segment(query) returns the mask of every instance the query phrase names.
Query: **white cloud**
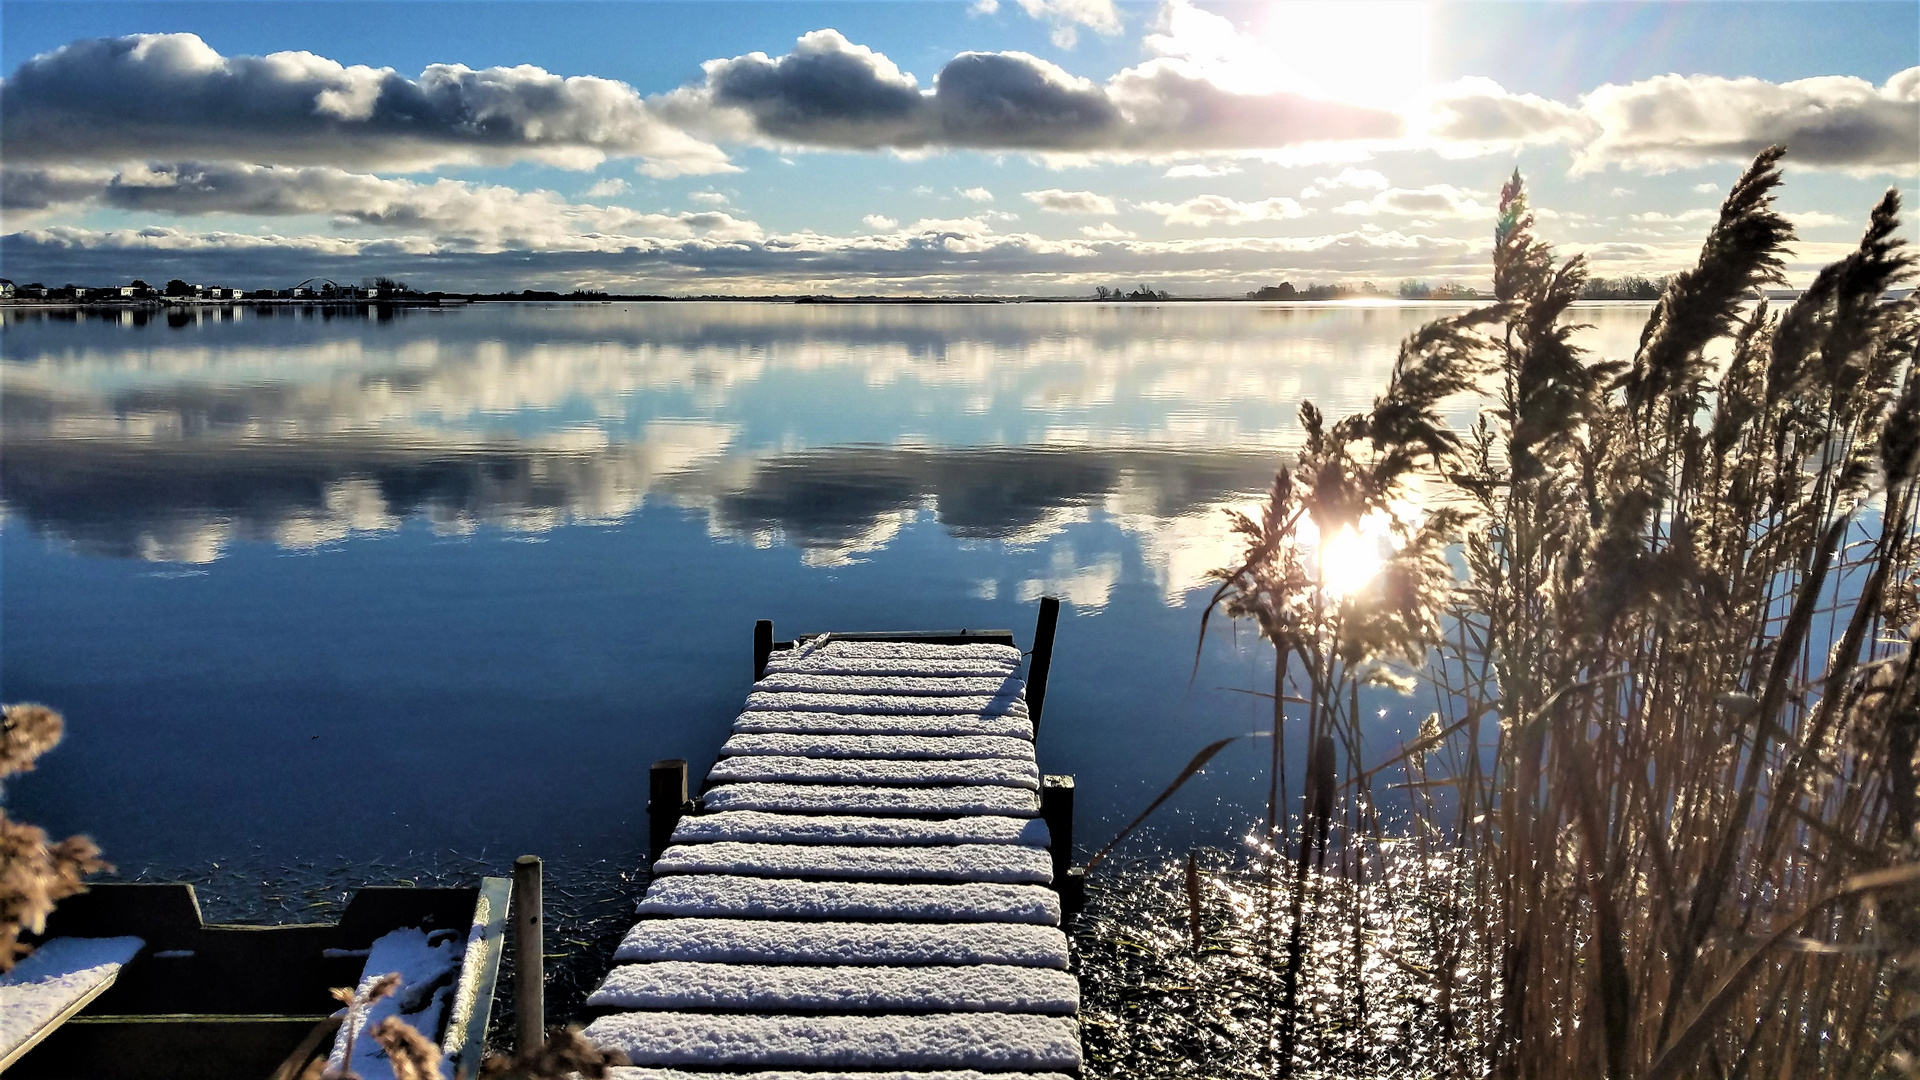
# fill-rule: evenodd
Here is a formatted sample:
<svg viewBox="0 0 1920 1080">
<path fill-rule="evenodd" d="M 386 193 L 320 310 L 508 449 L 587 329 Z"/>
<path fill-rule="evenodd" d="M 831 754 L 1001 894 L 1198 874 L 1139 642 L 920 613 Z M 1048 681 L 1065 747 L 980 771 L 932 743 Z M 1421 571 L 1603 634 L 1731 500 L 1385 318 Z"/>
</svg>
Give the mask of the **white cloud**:
<svg viewBox="0 0 1920 1080">
<path fill-rule="evenodd" d="M 1314 198 L 1326 192 L 1345 189 L 1375 191 L 1385 189 L 1391 186 L 1386 177 L 1377 171 L 1348 167 L 1332 178 L 1324 177 L 1316 178 L 1311 185 L 1302 190 L 1300 197 L 1304 199 Z"/>
<path fill-rule="evenodd" d="M 1175 166 L 1168 169 L 1162 176 L 1167 179 L 1203 178 L 1213 178 L 1236 174 L 1241 171 L 1239 166 L 1230 163 L 1216 164 L 1195 163 Z"/>
<path fill-rule="evenodd" d="M 570 203 L 551 191 L 531 191 L 445 179 L 425 183 L 345 171 L 339 168 L 179 163 L 167 165 L 144 165 L 96 175 L 85 191 L 69 177 L 62 192 L 75 203 L 167 215 L 239 214 L 272 216 L 331 215 L 340 224 L 422 232 L 435 240 L 471 250 L 543 250 L 580 246 L 582 234 L 608 233 L 673 238 L 747 239 L 760 236 L 760 226 L 716 211 L 652 215 L 620 207 Z M 11 195 L 20 185 L 12 177 L 42 171 L 8 169 L 3 187 Z"/>
<path fill-rule="evenodd" d="M 1428 218 L 1489 218 L 1494 212 L 1492 207 L 1479 202 L 1473 193 L 1445 184 L 1434 184 L 1417 189 L 1391 188 L 1379 192 L 1370 199 L 1351 201 L 1333 209 L 1338 214 L 1369 216 L 1383 214 Z"/>
<path fill-rule="evenodd" d="M 792 51 L 777 59 L 758 52 L 705 63 L 703 81 L 655 99 L 660 115 L 717 139 L 824 148 L 917 150 L 942 147 L 1028 150 L 1053 154 L 1150 154 L 1187 151 L 1262 149 L 1398 137 L 1406 126 L 1393 112 L 1321 100 L 1295 92 L 1247 93 L 1212 82 L 1203 70 L 1179 58 L 1160 58 L 1123 70 L 1102 86 L 1025 52 L 964 52 L 945 63 L 928 90 L 884 55 L 825 28 L 801 36 Z"/>
<path fill-rule="evenodd" d="M 1052 23 L 1051 41 L 1058 47 L 1071 50 L 1077 44 L 1079 27 L 1083 26 L 1103 36 L 1113 36 L 1121 33 L 1122 25 L 1120 15 L 1111 0 L 1017 0 L 1019 7 L 1031 18 Z"/>
<path fill-rule="evenodd" d="M 1088 191 L 1068 191 L 1056 188 L 1025 192 L 1022 196 L 1043 210 L 1059 213 L 1112 215 L 1118 211 L 1113 199 Z"/>
<path fill-rule="evenodd" d="M 968 9 L 969 15 L 995 15 L 999 10 L 998 0 L 973 0 Z"/>
<path fill-rule="evenodd" d="M 973 187 L 957 191 L 961 197 L 970 201 L 986 203 L 993 201 L 994 197 L 991 191 L 983 187 Z"/>
<path fill-rule="evenodd" d="M 870 214 L 863 217 L 863 223 L 871 229 L 884 232 L 896 229 L 899 223 L 896 219 L 878 214 Z"/>
<path fill-rule="evenodd" d="M 1140 208 L 1163 216 L 1167 225 L 1192 225 L 1206 227 L 1298 218 L 1307 214 L 1294 199 L 1278 197 L 1252 202 L 1243 202 L 1220 195 L 1201 195 L 1181 203 L 1147 202 L 1139 204 Z"/>
<path fill-rule="evenodd" d="M 1691 186 L 1691 191 L 1697 194 L 1715 194 L 1721 191 L 1722 186 L 1711 182 L 1705 182 Z"/>
<path fill-rule="evenodd" d="M 1575 155 L 1576 171 L 1593 171 L 1613 164 L 1657 172 L 1715 162 L 1745 163 L 1769 144 L 1786 144 L 1788 166 L 1833 168 L 1856 173 L 1894 172 L 1909 176 L 1920 157 L 1920 66 L 1897 73 L 1880 87 L 1852 76 L 1824 76 L 1776 84 L 1755 78 L 1665 75 L 1622 86 L 1607 83 L 1584 97 L 1584 112 L 1597 125 L 1598 134 Z"/>
<path fill-rule="evenodd" d="M 1700 207 L 1673 213 L 1650 211 L 1632 214 L 1631 219 L 1638 222 L 1652 224 L 1684 224 L 1715 220 L 1719 213 L 1718 208 Z"/>
<path fill-rule="evenodd" d="M 1839 215 L 1820 211 L 1797 212 L 1784 215 L 1799 229 L 1809 229 L 1852 225 L 1857 223 Z"/>
<path fill-rule="evenodd" d="M 729 197 L 721 192 L 710 190 L 690 192 L 688 198 L 693 201 L 715 206 L 724 205 L 729 201 Z"/>
<path fill-rule="evenodd" d="M 1514 94 L 1485 77 L 1467 77 L 1429 91 L 1417 126 L 1425 142 L 1452 156 L 1513 152 L 1520 147 L 1540 143 L 1579 143 L 1592 135 L 1595 125 L 1579 108 L 1531 94 Z"/>
<path fill-rule="evenodd" d="M 1107 240 L 1129 239 L 1134 238 L 1137 234 L 1117 227 L 1111 222 L 1103 222 L 1096 226 L 1083 226 L 1078 230 L 1082 235 L 1092 239 Z"/>
<path fill-rule="evenodd" d="M 413 79 L 386 68 L 348 66 L 308 52 L 285 52 L 262 56 L 223 56 L 194 34 L 145 34 L 74 42 L 24 62 L 0 86 L 0 114 L 9 162 L 122 162 L 135 159 L 200 159 L 414 170 L 444 163 L 503 163 L 529 159 L 569 168 L 590 168 L 611 156 L 643 158 L 643 171 L 660 176 L 733 170 L 722 151 L 666 122 L 625 82 L 587 76 L 563 77 L 529 65 L 474 70 L 459 64 L 432 64 Z"/>
<path fill-rule="evenodd" d="M 608 178 L 596 182 L 582 193 L 583 198 L 608 198 L 628 193 L 631 189 L 627 181 L 620 178 Z"/>
</svg>

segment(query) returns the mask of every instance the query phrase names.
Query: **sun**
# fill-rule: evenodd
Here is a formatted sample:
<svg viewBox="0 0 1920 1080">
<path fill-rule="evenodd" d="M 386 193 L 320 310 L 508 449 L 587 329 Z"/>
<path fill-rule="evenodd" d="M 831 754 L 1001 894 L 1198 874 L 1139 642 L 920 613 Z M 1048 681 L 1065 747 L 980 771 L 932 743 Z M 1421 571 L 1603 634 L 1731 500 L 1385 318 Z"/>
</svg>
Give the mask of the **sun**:
<svg viewBox="0 0 1920 1080">
<path fill-rule="evenodd" d="M 1331 533 L 1322 534 L 1309 517 L 1300 521 L 1297 542 L 1307 556 L 1321 593 L 1337 603 L 1354 599 L 1367 590 L 1385 564 L 1392 546 L 1391 517 L 1377 509 L 1363 516 L 1358 525 L 1342 524 Z"/>
</svg>

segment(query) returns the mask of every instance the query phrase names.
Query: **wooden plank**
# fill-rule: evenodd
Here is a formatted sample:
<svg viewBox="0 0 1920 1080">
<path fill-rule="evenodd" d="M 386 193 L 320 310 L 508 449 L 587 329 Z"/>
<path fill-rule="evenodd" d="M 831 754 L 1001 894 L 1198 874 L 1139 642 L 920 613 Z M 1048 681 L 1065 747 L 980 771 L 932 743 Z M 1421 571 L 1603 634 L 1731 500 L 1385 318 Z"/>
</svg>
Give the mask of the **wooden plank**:
<svg viewBox="0 0 1920 1080">
<path fill-rule="evenodd" d="M 892 814 L 927 817 L 957 816 L 978 814 L 1033 817 L 1039 810 L 1036 793 L 1023 788 L 986 785 L 959 787 L 913 787 L 835 786 L 782 783 L 729 783 L 710 790 L 703 797 L 703 805 L 714 810 L 734 809 L 797 813 L 843 814 Z"/>
<path fill-rule="evenodd" d="M 595 1019 L 586 1030 L 587 1037 L 600 1045 L 620 1049 L 639 1065 L 768 1066 L 808 1065 L 813 1067 L 918 1069 L 968 1067 L 988 1069 L 1079 1069 L 1081 1056 L 1076 1022 L 1068 1018 L 994 1013 L 868 1016 L 749 1016 L 703 1013 L 636 1011 Z"/>
<path fill-rule="evenodd" d="M 1034 762 L 994 758 L 951 760 L 787 757 L 783 756 L 743 756 L 720 759 L 709 772 L 709 783 L 748 782 L 924 787 L 930 786 L 987 785 L 1019 788 L 1037 792 L 1040 788 L 1040 775 Z"/>
<path fill-rule="evenodd" d="M 901 846 L 994 843 L 1048 847 L 1050 836 L 1045 820 L 985 815 L 937 820 L 836 815 L 796 815 L 749 811 L 726 811 L 686 817 L 675 831 L 673 841 L 681 844 L 726 841 L 791 844 L 824 844 Z"/>
<path fill-rule="evenodd" d="M 486 1041 L 505 943 L 509 915 L 511 883 L 507 877 L 485 877 L 481 885 L 442 1044 L 444 1055 L 453 1062 L 455 1075 L 477 1076 Z"/>
<path fill-rule="evenodd" d="M 1027 924 L 871 923 L 704 918 L 647 919 L 637 924 L 618 945 L 614 959 L 621 962 L 668 960 L 729 963 L 865 966 L 995 964 L 1067 969 L 1068 943 L 1059 929 Z"/>
<path fill-rule="evenodd" d="M 637 910 L 644 916 L 710 917 L 948 923 L 969 921 L 1057 926 L 1061 920 L 1060 898 L 1053 889 L 1036 885 L 1010 885 L 989 883 L 915 884 L 848 882 L 817 882 L 724 875 L 671 875 L 652 882 Z"/>
<path fill-rule="evenodd" d="M 145 945 L 139 937 L 124 936 L 103 938 L 55 938 L 44 942 L 0 979 L 0 1071 L 8 1068 L 112 985 L 121 970 Z"/>
<path fill-rule="evenodd" d="M 778 1012 L 986 1012 L 1073 1015 L 1079 1007 L 1078 980 L 1064 970 L 997 965 L 950 968 L 908 967 L 807 967 L 666 962 L 617 966 L 587 1000 L 588 1007 L 669 1010 L 703 1009 Z"/>
<path fill-rule="evenodd" d="M 936 881 L 941 880 L 993 882 L 1004 884 L 1051 884 L 1054 875 L 1052 858 L 1044 848 L 1004 844 L 977 844 L 930 847 L 803 845 L 722 841 L 670 847 L 656 865 L 656 874 L 722 873 L 741 876 L 817 880 L 831 879 L 873 881 L 900 880 Z"/>
</svg>

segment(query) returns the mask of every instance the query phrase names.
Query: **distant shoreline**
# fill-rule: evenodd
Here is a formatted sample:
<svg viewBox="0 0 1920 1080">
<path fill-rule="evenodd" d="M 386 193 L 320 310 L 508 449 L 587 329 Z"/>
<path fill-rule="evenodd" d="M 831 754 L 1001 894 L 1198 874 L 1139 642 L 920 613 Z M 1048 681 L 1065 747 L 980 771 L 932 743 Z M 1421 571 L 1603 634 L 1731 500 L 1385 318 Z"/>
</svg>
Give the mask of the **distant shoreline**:
<svg viewBox="0 0 1920 1080">
<path fill-rule="evenodd" d="M 1247 304 L 1280 307 L 1381 306 L 1463 307 L 1488 302 L 1490 297 L 1419 299 L 1378 296 L 1275 300 L 1232 296 L 1173 296 L 1139 300 L 1068 296 L 962 297 L 919 297 L 786 295 L 732 295 L 710 294 L 687 296 L 640 294 L 594 296 L 485 294 L 442 294 L 419 297 L 380 299 L 263 298 L 167 300 L 59 300 L 0 298 L 0 310 L 46 310 L 161 311 L 254 307 L 321 309 L 332 308 L 448 308 L 482 304 L 568 303 L 579 304 L 626 303 L 741 303 L 858 306 L 895 306 L 1079 304 L 1125 307 L 1162 304 Z M 1579 304 L 1652 304 L 1655 300 L 1600 298 L 1575 301 Z M 1768 290 L 1766 299 L 1777 302 L 1797 300 L 1801 290 Z M 1891 292 L 1888 299 L 1899 299 L 1911 290 Z"/>
</svg>

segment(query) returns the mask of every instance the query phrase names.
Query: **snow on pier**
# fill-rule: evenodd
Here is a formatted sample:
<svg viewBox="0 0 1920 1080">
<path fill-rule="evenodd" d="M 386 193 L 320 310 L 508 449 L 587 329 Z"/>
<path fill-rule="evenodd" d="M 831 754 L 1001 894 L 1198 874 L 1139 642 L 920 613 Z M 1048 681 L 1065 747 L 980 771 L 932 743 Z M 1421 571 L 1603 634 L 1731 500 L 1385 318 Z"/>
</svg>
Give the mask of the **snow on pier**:
<svg viewBox="0 0 1920 1080">
<path fill-rule="evenodd" d="M 830 1080 L 851 1076 L 889 1080 L 1061 1080 L 1080 1069 L 1077 979 L 1071 974 L 1040 783 L 1018 649 L 983 641 L 836 640 L 828 636 L 772 653 L 712 771 L 697 813 L 680 818 L 609 975 L 587 1001 L 601 1015 L 586 1028 L 589 1038 L 629 1055 L 621 1080 L 683 1080 L 719 1076 Z"/>
</svg>

